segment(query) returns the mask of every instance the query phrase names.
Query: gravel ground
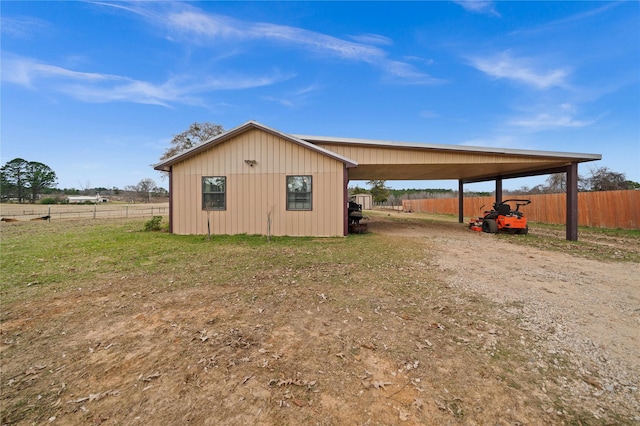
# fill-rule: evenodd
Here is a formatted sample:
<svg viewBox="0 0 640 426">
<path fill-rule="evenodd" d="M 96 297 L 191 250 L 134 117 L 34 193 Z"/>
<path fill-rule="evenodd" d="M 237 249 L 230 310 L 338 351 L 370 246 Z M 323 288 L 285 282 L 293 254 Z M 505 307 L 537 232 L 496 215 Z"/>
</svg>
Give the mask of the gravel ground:
<svg viewBox="0 0 640 426">
<path fill-rule="evenodd" d="M 582 378 L 582 382 L 566 380 L 562 385 L 566 390 L 566 399 L 578 402 L 597 418 L 602 417 L 607 407 L 620 406 L 631 412 L 634 420 L 640 422 L 640 402 L 638 390 L 640 378 L 640 265 L 636 263 L 582 258 L 574 254 L 543 250 L 511 243 L 508 238 L 469 231 L 464 225 L 455 230 L 451 225 L 402 223 L 392 227 L 386 222 L 380 232 L 424 238 L 426 242 L 439 248 L 436 264 L 445 275 L 450 286 L 480 294 L 498 303 L 504 315 L 519 318 L 519 328 L 533 333 L 537 342 L 526 342 L 522 335 L 522 344 L 532 348 L 528 368 L 546 371 L 557 369 L 564 363 Z M 638 239 L 617 238 L 613 243 L 618 245 L 620 250 L 638 251 Z M 375 220 L 369 228 L 376 229 Z M 530 233 L 536 233 L 534 225 Z"/>
</svg>

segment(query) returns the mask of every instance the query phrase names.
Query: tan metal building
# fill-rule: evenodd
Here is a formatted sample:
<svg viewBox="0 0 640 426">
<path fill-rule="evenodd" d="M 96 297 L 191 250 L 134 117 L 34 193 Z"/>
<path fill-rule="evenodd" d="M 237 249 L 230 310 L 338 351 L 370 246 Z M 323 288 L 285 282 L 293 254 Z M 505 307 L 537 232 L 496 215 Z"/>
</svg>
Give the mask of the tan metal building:
<svg viewBox="0 0 640 426">
<path fill-rule="evenodd" d="M 501 200 L 502 179 L 551 173 L 566 172 L 568 185 L 567 239 L 577 239 L 577 220 L 571 216 L 574 206 L 569 200 L 577 199 L 577 163 L 601 159 L 599 154 L 586 154 L 469 147 L 285 134 L 254 121 L 250 121 L 158 164 L 153 168 L 169 173 L 170 197 L 170 231 L 177 234 L 249 234 L 307 236 L 339 236 L 347 234 L 347 188 L 349 180 L 421 180 L 458 179 L 461 198 L 464 183 L 496 180 L 496 199 Z"/>
<path fill-rule="evenodd" d="M 343 215 L 347 174 L 347 168 L 356 167 L 355 163 L 333 152 L 253 122 L 241 126 L 165 161 L 154 168 L 170 172 L 170 231 L 179 234 L 251 234 L 305 236 L 331 236 L 344 235 Z"/>
</svg>

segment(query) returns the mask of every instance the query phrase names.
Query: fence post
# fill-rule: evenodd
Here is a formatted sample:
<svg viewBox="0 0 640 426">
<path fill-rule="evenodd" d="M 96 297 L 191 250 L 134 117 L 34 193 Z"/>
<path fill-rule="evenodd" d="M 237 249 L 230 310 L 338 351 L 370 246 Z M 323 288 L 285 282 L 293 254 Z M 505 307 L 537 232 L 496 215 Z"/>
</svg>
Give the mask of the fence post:
<svg viewBox="0 0 640 426">
<path fill-rule="evenodd" d="M 94 206 L 93 219 L 96 219 L 96 208 L 97 204 L 94 203 Z"/>
<path fill-rule="evenodd" d="M 128 218 L 128 206 L 129 205 L 125 206 L 125 218 Z"/>
</svg>

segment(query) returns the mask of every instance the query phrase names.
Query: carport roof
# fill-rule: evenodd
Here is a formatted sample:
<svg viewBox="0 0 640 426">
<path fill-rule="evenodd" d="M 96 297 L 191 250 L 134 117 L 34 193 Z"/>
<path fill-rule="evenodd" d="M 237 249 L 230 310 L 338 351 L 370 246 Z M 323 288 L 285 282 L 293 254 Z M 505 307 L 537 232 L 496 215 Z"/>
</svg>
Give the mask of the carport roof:
<svg viewBox="0 0 640 426">
<path fill-rule="evenodd" d="M 358 166 L 349 170 L 350 180 L 426 180 L 455 179 L 470 183 L 490 180 L 532 176 L 553 173 L 565 172 L 569 164 L 601 160 L 601 154 L 528 150 L 439 144 L 402 142 L 381 140 L 304 135 L 292 135 L 296 138 L 325 147 L 355 160 Z M 405 158 L 409 157 L 409 161 L 368 161 L 364 158 L 360 158 L 351 153 L 362 152 L 356 148 L 366 148 L 370 150 L 403 152 L 409 156 L 390 156 L 394 158 Z M 429 152 L 438 156 L 438 160 L 426 163 L 415 161 L 415 157 Z"/>
<path fill-rule="evenodd" d="M 349 170 L 349 180 L 457 180 L 467 183 L 565 172 L 568 165 L 602 159 L 600 154 L 528 150 L 454 145 L 404 142 L 381 140 L 287 134 L 254 121 L 249 121 L 203 143 L 154 165 L 155 170 L 169 171 L 172 165 L 177 163 L 251 129 L 259 129 L 287 139 L 295 143 L 333 158 L 344 163 Z"/>
</svg>

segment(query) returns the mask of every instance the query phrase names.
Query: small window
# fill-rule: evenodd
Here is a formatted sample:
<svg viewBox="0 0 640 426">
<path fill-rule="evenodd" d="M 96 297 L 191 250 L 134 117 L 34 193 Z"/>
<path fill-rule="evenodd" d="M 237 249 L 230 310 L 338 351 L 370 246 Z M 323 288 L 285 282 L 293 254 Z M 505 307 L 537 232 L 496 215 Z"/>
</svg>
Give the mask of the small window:
<svg viewBox="0 0 640 426">
<path fill-rule="evenodd" d="M 287 176 L 287 210 L 312 210 L 312 176 Z"/>
<path fill-rule="evenodd" d="M 203 205 L 203 210 L 226 210 L 226 177 L 203 177 L 202 183 Z"/>
</svg>

